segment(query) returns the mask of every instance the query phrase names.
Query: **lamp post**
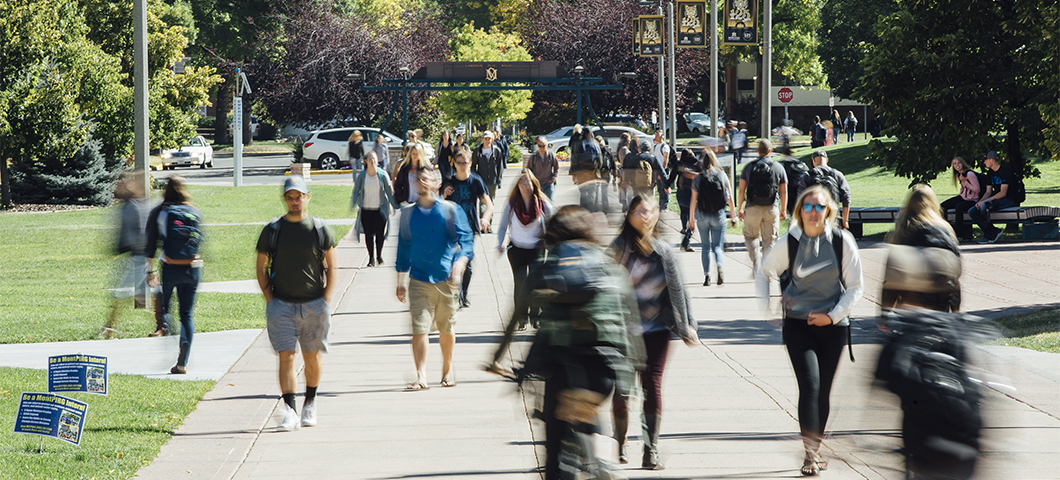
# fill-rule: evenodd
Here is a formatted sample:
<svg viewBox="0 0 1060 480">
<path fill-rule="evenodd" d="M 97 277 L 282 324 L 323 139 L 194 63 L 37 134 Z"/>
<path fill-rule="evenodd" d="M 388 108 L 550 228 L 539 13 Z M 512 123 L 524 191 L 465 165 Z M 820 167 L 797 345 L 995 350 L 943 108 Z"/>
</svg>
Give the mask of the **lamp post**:
<svg viewBox="0 0 1060 480">
<path fill-rule="evenodd" d="M 572 68 L 576 76 L 576 102 L 577 108 L 576 121 L 577 125 L 582 123 L 582 92 L 581 88 L 582 84 L 582 74 L 585 69 L 579 65 Z"/>
<path fill-rule="evenodd" d="M 402 75 L 403 81 L 402 86 L 403 118 L 402 137 L 404 147 L 407 143 L 407 132 L 408 128 L 407 107 L 407 92 L 409 67 L 404 66 L 399 68 L 399 71 Z"/>
</svg>

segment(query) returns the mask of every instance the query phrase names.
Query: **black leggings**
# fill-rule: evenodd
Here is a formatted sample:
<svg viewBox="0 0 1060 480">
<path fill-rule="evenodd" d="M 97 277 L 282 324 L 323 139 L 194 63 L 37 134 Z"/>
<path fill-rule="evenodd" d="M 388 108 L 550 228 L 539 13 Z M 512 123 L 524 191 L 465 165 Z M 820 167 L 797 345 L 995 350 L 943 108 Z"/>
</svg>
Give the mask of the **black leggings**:
<svg viewBox="0 0 1060 480">
<path fill-rule="evenodd" d="M 951 209 L 955 210 L 955 217 L 954 228 L 958 238 L 972 238 L 971 225 L 964 227 L 964 217 L 968 210 L 975 206 L 976 202 L 965 200 L 958 195 L 944 201 L 940 204 L 944 217 L 947 210 Z"/>
<path fill-rule="evenodd" d="M 796 377 L 799 389 L 798 411 L 800 428 L 805 448 L 817 452 L 824 433 L 830 409 L 829 400 L 830 391 L 843 349 L 846 344 L 848 326 L 832 326 L 818 327 L 808 325 L 806 319 L 785 318 L 783 325 L 783 337 Z"/>
<path fill-rule="evenodd" d="M 361 217 L 361 223 L 365 236 L 366 244 L 370 260 L 381 259 L 381 253 L 385 239 L 385 235 L 388 219 L 381 214 L 379 210 L 374 210 L 362 209 L 360 213 Z"/>
<path fill-rule="evenodd" d="M 560 469 L 560 456 L 561 444 L 565 438 L 570 439 L 576 432 L 587 435 L 591 438 L 591 434 L 596 433 L 596 425 L 588 424 L 571 424 L 555 418 L 559 392 L 569 389 L 586 389 L 607 396 L 614 390 L 616 378 L 615 370 L 607 358 L 590 348 L 552 347 L 544 360 L 546 376 L 543 410 L 546 425 L 545 436 L 546 457 L 545 480 L 557 480 L 561 478 Z M 594 452 L 588 451 L 589 459 L 595 457 Z"/>
</svg>

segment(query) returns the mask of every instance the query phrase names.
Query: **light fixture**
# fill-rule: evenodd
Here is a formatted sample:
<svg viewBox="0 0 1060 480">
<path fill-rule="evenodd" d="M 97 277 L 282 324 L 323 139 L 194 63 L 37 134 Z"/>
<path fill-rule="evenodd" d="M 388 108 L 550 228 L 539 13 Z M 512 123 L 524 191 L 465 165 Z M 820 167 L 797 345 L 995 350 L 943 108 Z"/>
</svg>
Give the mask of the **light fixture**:
<svg viewBox="0 0 1060 480">
<path fill-rule="evenodd" d="M 399 72 L 403 74 L 407 74 L 409 71 L 409 67 L 405 66 L 399 68 Z"/>
<path fill-rule="evenodd" d="M 346 74 L 346 79 L 355 80 L 360 80 L 365 78 L 365 74 L 353 73 L 350 73 Z"/>
<path fill-rule="evenodd" d="M 637 73 L 633 72 L 620 72 L 619 75 L 621 78 L 628 79 L 633 79 L 637 78 Z"/>
<path fill-rule="evenodd" d="M 575 66 L 573 70 L 575 74 L 579 74 L 580 75 L 584 70 L 584 68 L 583 67 L 579 65 L 580 66 Z"/>
</svg>

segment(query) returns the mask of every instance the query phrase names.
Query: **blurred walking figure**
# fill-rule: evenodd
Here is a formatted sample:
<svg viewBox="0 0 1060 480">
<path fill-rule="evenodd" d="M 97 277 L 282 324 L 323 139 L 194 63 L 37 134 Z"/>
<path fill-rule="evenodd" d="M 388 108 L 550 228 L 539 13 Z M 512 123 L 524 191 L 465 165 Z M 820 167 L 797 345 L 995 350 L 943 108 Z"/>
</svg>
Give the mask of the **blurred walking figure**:
<svg viewBox="0 0 1060 480">
<path fill-rule="evenodd" d="M 283 418 L 278 428 L 290 432 L 300 426 L 294 397 L 297 383 L 294 361 L 299 345 L 305 366 L 306 389 L 301 418 L 301 426 L 315 426 L 317 422 L 316 395 L 321 377 L 321 354 L 328 352 L 331 323 L 331 302 L 334 297 L 336 266 L 335 247 L 337 243 L 330 229 L 321 220 L 308 215 L 308 208 L 311 196 L 303 176 L 291 176 L 284 183 L 283 198 L 287 213 L 269 223 L 262 231 L 257 242 L 256 276 L 266 303 L 266 324 L 270 342 L 279 357 L 278 376 L 283 402 Z"/>
<path fill-rule="evenodd" d="M 552 201 L 554 197 L 555 185 L 558 176 L 559 164 L 555 155 L 547 149 L 547 140 L 542 136 L 538 136 L 535 140 L 535 145 L 536 149 L 530 157 L 527 164 L 527 168 L 531 171 L 540 184 L 541 191 Z"/>
<path fill-rule="evenodd" d="M 170 372 L 184 375 L 194 332 L 193 311 L 197 288 L 201 278 L 202 261 L 199 252 L 203 238 L 201 212 L 191 204 L 191 199 L 184 187 L 183 177 L 175 175 L 170 177 L 164 193 L 162 204 L 151 211 L 146 226 L 146 256 L 149 269 L 161 243 L 161 300 L 159 310 L 162 314 L 156 331 L 152 336 L 168 334 L 171 322 L 169 311 L 172 294 L 177 291 L 181 327 L 179 345 L 179 352 L 176 364 Z M 149 270 L 148 281 L 154 283 L 154 274 Z"/>
<path fill-rule="evenodd" d="M 410 144 L 406 154 L 399 164 L 395 166 L 395 174 L 393 180 L 394 199 L 398 205 L 413 204 L 417 202 L 419 191 L 417 184 L 418 172 L 427 167 L 431 167 L 430 163 L 422 146 L 418 144 Z"/>
<path fill-rule="evenodd" d="M 801 470 L 803 475 L 816 475 L 828 465 L 819 453 L 830 409 L 830 391 L 844 346 L 849 342 L 849 313 L 863 292 L 861 262 L 856 242 L 849 232 L 834 227 L 838 206 L 827 190 L 819 185 L 807 189 L 797 200 L 794 221 L 787 235 L 765 258 L 756 276 L 756 289 L 764 311 L 768 304 L 770 279 L 781 276 L 783 319 L 783 337 L 799 388 L 798 412 L 805 457 Z"/>
<path fill-rule="evenodd" d="M 117 282 L 114 289 L 114 297 L 109 317 L 100 333 L 104 338 L 112 338 L 115 334 L 115 329 L 119 315 L 129 297 L 133 298 L 133 308 L 145 308 L 149 291 L 147 281 L 147 271 L 148 265 L 145 254 L 146 238 L 146 227 L 149 210 L 146 196 L 143 190 L 143 180 L 142 173 L 125 172 L 116 184 L 114 196 L 124 202 L 120 211 L 118 235 L 115 247 L 118 255 Z"/>
<path fill-rule="evenodd" d="M 389 167 L 390 165 L 389 158 L 389 148 L 386 143 L 386 139 L 384 135 L 378 134 L 374 143 L 372 151 L 376 154 L 377 162 L 377 168 L 390 173 Z"/>
<path fill-rule="evenodd" d="M 538 261 L 543 252 L 542 240 L 544 236 L 546 220 L 553 214 L 554 208 L 549 200 L 544 194 L 534 174 L 528 169 L 524 169 L 516 184 L 509 195 L 509 201 L 504 205 L 497 234 L 497 248 L 500 253 L 505 253 L 504 240 L 510 227 L 510 238 L 507 250 L 508 259 L 513 272 L 515 293 L 520 291 L 532 264 Z M 534 327 L 540 326 L 535 312 L 530 320 Z M 517 325 L 519 330 L 525 330 L 527 322 L 525 318 Z M 517 327 L 513 324 L 509 329 Z"/>
<path fill-rule="evenodd" d="M 428 335 L 432 329 L 437 328 L 442 356 L 442 387 L 456 386 L 455 374 L 452 369 L 453 352 L 456 340 L 454 328 L 458 303 L 458 290 L 465 268 L 474 257 L 474 237 L 466 216 L 458 206 L 436 196 L 441 180 L 440 174 L 429 165 L 419 171 L 416 184 L 419 194 L 417 203 L 401 209 L 396 266 L 397 276 L 396 298 L 402 303 L 409 302 L 412 325 L 411 343 L 416 371 L 416 380 L 405 387 L 409 391 L 427 390 L 426 367 L 428 348 Z M 465 159 L 457 158 L 458 168 Z"/>
<path fill-rule="evenodd" d="M 348 139 L 348 144 L 351 169 L 355 180 L 359 173 L 363 170 L 363 158 L 365 154 L 365 150 L 363 142 L 363 133 L 359 130 L 354 130 Z"/>
<path fill-rule="evenodd" d="M 627 155 L 631 158 L 638 153 L 639 149 L 635 144 L 631 142 L 632 136 L 627 132 L 623 132 L 620 137 L 617 153 L 617 165 L 621 169 L 619 187 L 619 198 L 622 208 L 622 213 L 627 210 L 629 201 L 631 200 L 634 194 L 634 177 L 637 170 L 634 166 L 627 167 L 626 161 Z"/>
<path fill-rule="evenodd" d="M 443 198 L 456 204 L 466 216 L 469 225 L 473 233 L 473 239 L 477 239 L 480 234 L 490 230 L 493 211 L 493 204 L 487 186 L 481 177 L 471 171 L 471 155 L 468 150 L 463 149 L 455 153 L 456 170 L 453 177 L 442 185 Z M 473 263 L 469 260 L 463 272 L 459 292 L 459 300 L 461 309 L 469 307 L 468 290 L 473 273 Z"/>
<path fill-rule="evenodd" d="M 980 382 L 971 378 L 968 369 L 967 349 L 971 344 L 991 340 L 996 333 L 975 317 L 956 313 L 955 299 L 960 299 L 961 260 L 954 248 L 953 232 L 947 231 L 940 235 L 923 236 L 929 242 L 890 245 L 882 284 L 880 328 L 889 332 L 877 364 L 876 378 L 900 398 L 903 413 L 902 432 L 907 475 L 911 479 L 967 479 L 973 476 L 980 446 L 979 439 L 982 423 Z M 906 208 L 906 215 L 914 210 L 913 203 L 935 201 L 915 189 Z M 939 217 L 933 225 L 949 227 Z M 929 228 L 923 231 L 936 232 L 941 229 Z M 901 235 L 907 240 L 918 236 Z"/>
<path fill-rule="evenodd" d="M 545 479 L 578 478 L 587 472 L 591 478 L 610 478 L 611 466 L 596 457 L 594 435 L 598 430 L 598 406 L 613 392 L 617 395 L 628 395 L 632 386 L 634 368 L 642 365 L 643 346 L 635 332 L 638 321 L 638 309 L 628 279 L 628 273 L 613 262 L 598 246 L 593 231 L 593 216 L 585 209 L 574 205 L 562 207 L 547 223 L 544 241 L 548 253 L 543 262 L 532 268 L 518 295 L 511 324 L 516 324 L 531 309 L 540 309 L 542 323 L 518 377 L 521 381 L 532 375 L 545 378 L 543 406 L 546 438 Z M 499 347 L 487 371 L 504 374 L 507 370 L 498 363 L 512 338 L 509 333 Z"/>
<path fill-rule="evenodd" d="M 453 176 L 455 168 L 454 161 L 454 155 L 456 151 L 450 138 L 450 133 L 447 129 L 442 132 L 441 138 L 435 150 L 436 152 L 435 164 L 442 177 L 443 181 L 449 180 Z"/>
<path fill-rule="evenodd" d="M 961 249 L 955 234 L 949 223 L 944 220 L 934 192 L 927 185 L 917 184 L 911 189 L 901 213 L 895 224 L 895 229 L 887 239 L 891 244 L 925 248 L 939 248 L 951 253 L 960 261 Z M 961 289 L 958 276 L 951 279 L 953 283 L 948 290 L 949 296 L 944 302 L 927 304 L 920 301 L 920 305 L 940 311 L 959 312 L 961 301 Z M 886 288 L 880 304 L 884 309 L 895 304 L 899 300 L 891 296 Z"/>
<path fill-rule="evenodd" d="M 761 258 L 768 255 L 776 242 L 779 229 L 779 221 L 786 218 L 787 191 L 789 187 L 784 167 L 770 159 L 773 147 L 768 139 L 761 139 L 758 144 L 759 158 L 751 162 L 742 170 L 739 181 L 737 198 L 738 216 L 744 222 L 743 233 L 745 244 L 753 266 L 752 272 L 757 272 Z M 779 210 L 777 205 L 779 199 Z"/>
<path fill-rule="evenodd" d="M 710 255 L 714 254 L 717 276 L 717 285 L 723 285 L 724 279 L 725 205 L 729 207 L 729 219 L 734 227 L 737 222 L 731 187 L 728 178 L 719 167 L 715 153 L 709 149 L 705 149 L 703 171 L 692 182 L 690 203 L 695 212 L 688 222 L 687 227 L 690 231 L 695 229 L 698 222 L 701 242 L 701 261 L 704 277 L 703 286 L 710 286 Z"/>
<path fill-rule="evenodd" d="M 627 270 L 636 298 L 640 321 L 634 332 L 642 335 L 646 357 L 646 367 L 638 371 L 644 391 L 642 426 L 644 442 L 642 464 L 644 468 L 659 470 L 665 468 L 658 458 L 658 447 L 662 409 L 661 387 L 671 334 L 675 334 L 691 347 L 698 341 L 697 326 L 691 312 L 690 299 L 684 288 L 675 253 L 670 245 L 661 239 L 657 227 L 661 208 L 650 198 L 638 195 L 631 202 L 618 236 L 610 246 L 609 254 Z M 619 463 L 627 463 L 626 432 L 628 428 L 628 397 L 616 394 L 613 399 L 614 435 L 619 445 Z"/>
<path fill-rule="evenodd" d="M 684 148 L 680 153 L 677 162 L 671 166 L 670 177 L 670 186 L 677 188 L 676 197 L 678 201 L 680 212 L 682 240 L 680 246 L 683 251 L 688 252 L 694 251 L 689 244 L 693 230 L 688 227 L 692 211 L 691 203 L 692 191 L 692 182 L 702 170 L 699 160 L 690 148 Z"/>
<path fill-rule="evenodd" d="M 603 202 L 600 197 L 601 185 L 603 183 L 603 191 L 606 196 L 606 186 L 600 178 L 600 171 L 603 161 L 601 146 L 596 141 L 590 129 L 583 127 L 580 139 L 572 144 L 569 172 L 574 183 L 578 187 L 580 196 L 580 206 L 592 212 L 607 211 L 602 209 Z"/>
<path fill-rule="evenodd" d="M 384 242 L 388 235 L 389 218 L 396 205 L 389 177 L 385 171 L 378 167 L 376 156 L 375 152 L 369 152 L 365 159 L 365 170 L 355 177 L 354 187 L 351 199 L 351 208 L 358 209 L 354 228 L 358 239 L 364 234 L 369 257 L 367 267 L 384 264 L 381 255 Z"/>
</svg>

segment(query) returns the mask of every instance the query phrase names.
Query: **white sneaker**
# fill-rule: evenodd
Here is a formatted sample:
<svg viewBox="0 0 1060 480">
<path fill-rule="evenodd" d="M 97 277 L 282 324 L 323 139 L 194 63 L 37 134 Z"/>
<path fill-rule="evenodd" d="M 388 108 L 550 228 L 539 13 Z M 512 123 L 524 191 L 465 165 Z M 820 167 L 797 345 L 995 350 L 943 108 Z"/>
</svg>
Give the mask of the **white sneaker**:
<svg viewBox="0 0 1060 480">
<path fill-rule="evenodd" d="M 283 421 L 278 425 L 278 429 L 282 431 L 292 431 L 298 429 L 298 416 L 297 412 L 285 403 L 283 405 Z"/>
<path fill-rule="evenodd" d="M 301 425 L 307 427 L 317 426 L 317 416 L 316 412 L 315 401 L 307 404 L 303 405 L 301 420 Z"/>
</svg>

